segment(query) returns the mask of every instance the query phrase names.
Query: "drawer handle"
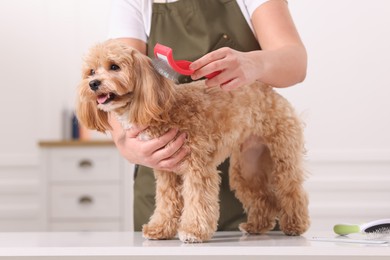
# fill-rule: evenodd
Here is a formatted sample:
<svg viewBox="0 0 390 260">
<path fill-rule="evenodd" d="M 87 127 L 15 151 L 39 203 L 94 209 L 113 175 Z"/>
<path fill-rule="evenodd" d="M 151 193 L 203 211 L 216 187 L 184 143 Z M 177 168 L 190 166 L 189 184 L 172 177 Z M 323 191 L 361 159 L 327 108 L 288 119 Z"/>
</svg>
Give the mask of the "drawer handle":
<svg viewBox="0 0 390 260">
<path fill-rule="evenodd" d="M 93 198 L 87 195 L 80 197 L 79 200 L 79 204 L 84 205 L 89 205 L 93 203 Z"/>
<path fill-rule="evenodd" d="M 86 159 L 82 160 L 79 162 L 79 167 L 82 168 L 90 168 L 94 165 L 93 164 L 90 160 Z"/>
</svg>

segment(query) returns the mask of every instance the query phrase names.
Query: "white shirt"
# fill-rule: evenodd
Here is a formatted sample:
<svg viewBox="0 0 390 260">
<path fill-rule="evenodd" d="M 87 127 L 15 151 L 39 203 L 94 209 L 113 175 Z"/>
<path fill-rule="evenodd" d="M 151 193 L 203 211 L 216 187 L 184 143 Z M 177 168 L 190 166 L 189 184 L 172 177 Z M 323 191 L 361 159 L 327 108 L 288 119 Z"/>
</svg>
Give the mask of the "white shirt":
<svg viewBox="0 0 390 260">
<path fill-rule="evenodd" d="M 152 12 L 152 8 L 153 0 L 113 0 L 110 18 L 108 38 L 135 38 L 146 42 L 150 33 Z M 236 0 L 248 24 L 253 32 L 253 27 L 251 23 L 251 17 L 256 8 L 268 0 Z M 168 0 L 167 2 L 173 2 L 178 0 Z M 166 2 L 165 0 L 162 1 L 154 0 L 156 2 Z"/>
</svg>

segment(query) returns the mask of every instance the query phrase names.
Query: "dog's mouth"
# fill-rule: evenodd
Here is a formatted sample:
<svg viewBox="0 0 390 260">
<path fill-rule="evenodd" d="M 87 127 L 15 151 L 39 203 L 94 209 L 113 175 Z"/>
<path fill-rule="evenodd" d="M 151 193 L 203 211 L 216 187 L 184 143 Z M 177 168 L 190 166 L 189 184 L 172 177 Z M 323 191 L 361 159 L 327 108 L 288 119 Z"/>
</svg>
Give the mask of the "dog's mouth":
<svg viewBox="0 0 390 260">
<path fill-rule="evenodd" d="M 115 99 L 116 95 L 114 93 L 110 92 L 111 93 L 107 93 L 101 94 L 97 96 L 97 100 L 98 104 L 107 104 L 111 101 Z"/>
</svg>

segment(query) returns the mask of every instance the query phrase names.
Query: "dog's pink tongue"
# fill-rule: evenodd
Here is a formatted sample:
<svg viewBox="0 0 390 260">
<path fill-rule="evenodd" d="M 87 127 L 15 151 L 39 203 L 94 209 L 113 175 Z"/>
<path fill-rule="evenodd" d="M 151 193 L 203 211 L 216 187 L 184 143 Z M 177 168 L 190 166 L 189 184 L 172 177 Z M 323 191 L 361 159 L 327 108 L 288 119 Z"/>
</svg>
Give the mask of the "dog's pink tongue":
<svg viewBox="0 0 390 260">
<path fill-rule="evenodd" d="M 97 101 L 100 105 L 101 104 L 105 103 L 108 98 L 109 100 L 110 95 L 108 94 L 102 94 L 103 95 L 100 95 L 97 97 Z"/>
</svg>

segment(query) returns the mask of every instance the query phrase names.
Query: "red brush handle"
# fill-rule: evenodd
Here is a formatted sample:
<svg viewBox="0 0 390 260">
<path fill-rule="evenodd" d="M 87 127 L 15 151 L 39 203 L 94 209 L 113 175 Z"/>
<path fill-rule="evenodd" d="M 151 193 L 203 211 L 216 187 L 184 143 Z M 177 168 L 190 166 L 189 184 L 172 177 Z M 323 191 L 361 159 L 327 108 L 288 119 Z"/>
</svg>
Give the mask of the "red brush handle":
<svg viewBox="0 0 390 260">
<path fill-rule="evenodd" d="M 166 61 L 172 68 L 172 69 L 181 74 L 189 76 L 193 74 L 194 70 L 189 69 L 191 62 L 186 60 L 181 60 L 175 61 L 173 57 L 173 53 L 172 49 L 168 47 L 158 43 L 155 46 L 154 50 L 154 54 L 156 58 L 162 59 Z M 205 76 L 208 80 L 218 75 L 222 71 L 216 71 Z"/>
<path fill-rule="evenodd" d="M 173 55 L 172 49 L 166 46 L 157 43 L 155 46 L 154 50 L 154 54 L 156 58 L 162 59 L 166 61 L 172 68 L 174 70 L 179 73 L 183 75 L 192 75 L 194 71 L 188 68 L 191 63 L 192 62 L 186 61 L 178 61 L 178 62 L 174 60 Z"/>
<path fill-rule="evenodd" d="M 205 76 L 207 79 L 210 79 L 220 74 L 222 72 L 220 71 L 217 71 L 213 72 Z"/>
</svg>

